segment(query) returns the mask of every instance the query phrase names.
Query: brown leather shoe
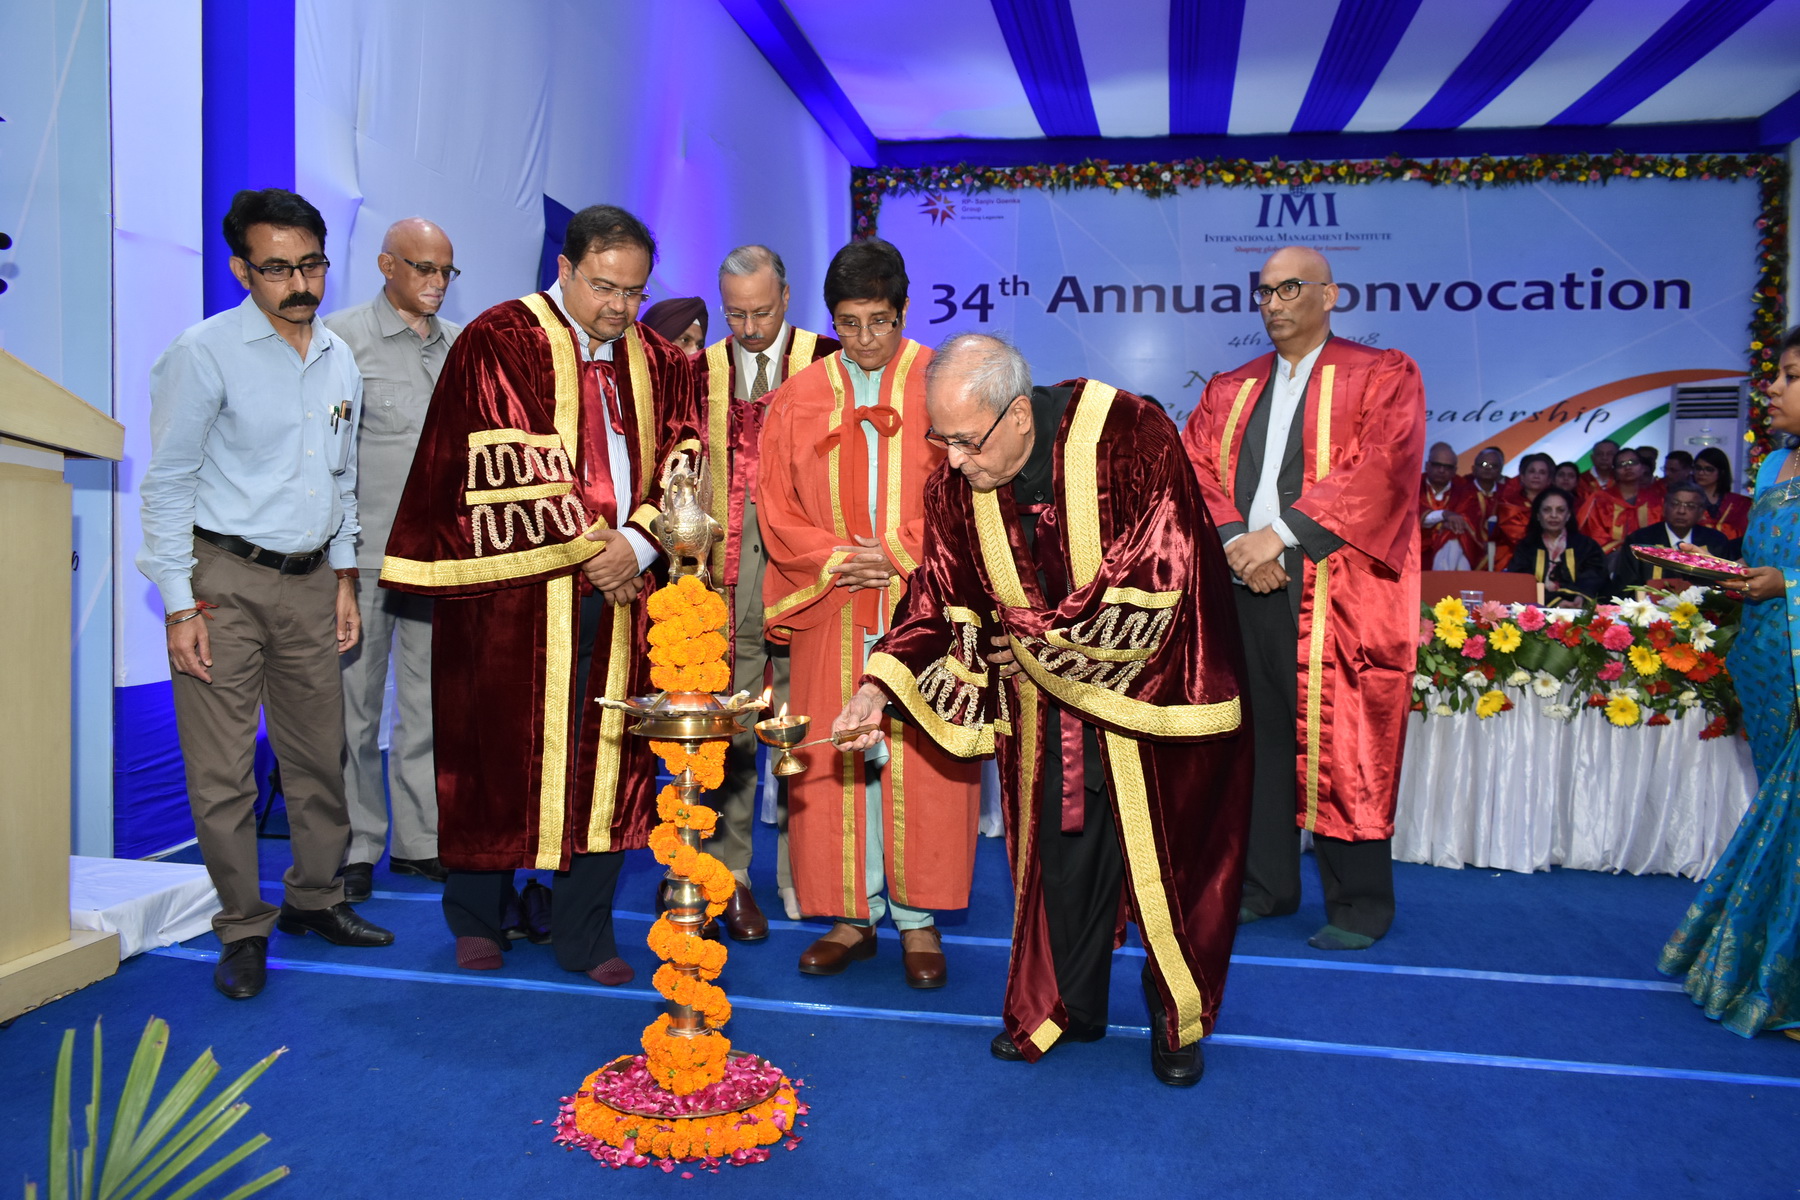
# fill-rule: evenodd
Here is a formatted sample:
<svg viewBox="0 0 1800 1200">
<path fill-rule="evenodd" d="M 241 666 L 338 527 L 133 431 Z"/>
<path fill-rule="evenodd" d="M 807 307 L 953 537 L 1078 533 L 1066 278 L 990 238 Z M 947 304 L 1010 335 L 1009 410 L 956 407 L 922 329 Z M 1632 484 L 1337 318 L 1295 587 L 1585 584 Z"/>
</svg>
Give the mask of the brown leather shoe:
<svg viewBox="0 0 1800 1200">
<path fill-rule="evenodd" d="M 876 931 L 873 925 L 862 927 L 843 925 L 859 933 L 859 940 L 853 944 L 847 944 L 822 937 L 814 942 L 801 956 L 798 965 L 801 973 L 820 976 L 840 974 L 850 962 L 871 959 L 876 953 Z"/>
<path fill-rule="evenodd" d="M 768 936 L 768 923 L 757 903 L 750 887 L 739 883 L 732 897 L 727 903 L 720 919 L 729 937 L 735 941 L 750 943 L 766 940 Z"/>
<path fill-rule="evenodd" d="M 932 989 L 944 987 L 947 982 L 947 962 L 941 950 L 941 934 L 934 924 L 920 929 L 903 931 L 901 936 L 903 948 L 902 962 L 907 982 L 914 989 Z M 906 948 L 909 942 L 928 944 L 929 948 L 915 949 Z"/>
</svg>

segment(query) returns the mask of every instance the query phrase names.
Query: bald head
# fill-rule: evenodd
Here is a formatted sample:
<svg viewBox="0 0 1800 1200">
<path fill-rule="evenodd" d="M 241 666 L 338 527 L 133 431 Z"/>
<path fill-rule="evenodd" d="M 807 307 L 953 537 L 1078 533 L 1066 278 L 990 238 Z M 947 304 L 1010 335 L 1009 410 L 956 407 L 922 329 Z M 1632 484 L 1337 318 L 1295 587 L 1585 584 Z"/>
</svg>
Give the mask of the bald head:
<svg viewBox="0 0 1800 1200">
<path fill-rule="evenodd" d="M 409 217 L 393 223 L 385 233 L 378 262 L 385 280 L 384 293 L 403 318 L 416 327 L 425 324 L 425 317 L 437 312 L 443 303 L 450 277 L 446 272 L 453 269 L 454 252 L 449 238 L 437 224 L 420 217 Z"/>
<path fill-rule="evenodd" d="M 1457 453 L 1447 442 L 1437 442 L 1429 448 L 1425 474 L 1435 490 L 1439 491 L 1448 486 L 1455 476 L 1458 463 Z"/>
<path fill-rule="evenodd" d="M 1286 246 L 1273 253 L 1261 268 L 1259 295 L 1260 312 L 1271 340 L 1284 360 L 1295 364 L 1323 343 L 1330 334 L 1330 314 L 1337 301 L 1337 291 L 1328 261 L 1318 251 L 1302 246 Z"/>
<path fill-rule="evenodd" d="M 1272 271 L 1282 279 L 1295 278 L 1330 283 L 1334 280 L 1328 259 L 1321 253 L 1313 248 L 1301 246 L 1287 246 L 1276 251 L 1265 262 L 1262 271 L 1266 274 Z"/>
</svg>

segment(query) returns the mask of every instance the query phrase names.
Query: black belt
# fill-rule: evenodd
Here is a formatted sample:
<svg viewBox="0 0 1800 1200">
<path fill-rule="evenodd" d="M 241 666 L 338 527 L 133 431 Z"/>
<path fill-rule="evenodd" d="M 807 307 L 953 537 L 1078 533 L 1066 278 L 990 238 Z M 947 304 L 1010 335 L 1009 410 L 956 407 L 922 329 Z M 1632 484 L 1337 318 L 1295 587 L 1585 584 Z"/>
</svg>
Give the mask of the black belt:
<svg viewBox="0 0 1800 1200">
<path fill-rule="evenodd" d="M 225 551 L 255 564 L 274 569 L 285 575 L 309 575 L 326 560 L 326 547 L 322 546 L 314 551 L 300 554 L 285 554 L 265 549 L 237 536 L 214 532 L 195 525 L 194 535 Z"/>
</svg>

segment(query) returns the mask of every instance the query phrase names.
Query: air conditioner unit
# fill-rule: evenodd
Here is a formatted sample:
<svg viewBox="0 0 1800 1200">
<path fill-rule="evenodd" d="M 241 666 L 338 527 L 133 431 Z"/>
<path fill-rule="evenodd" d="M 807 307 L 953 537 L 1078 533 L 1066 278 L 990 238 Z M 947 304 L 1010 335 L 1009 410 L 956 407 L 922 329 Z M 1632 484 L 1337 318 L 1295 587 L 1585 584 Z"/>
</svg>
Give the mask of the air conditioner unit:
<svg viewBox="0 0 1800 1200">
<path fill-rule="evenodd" d="M 1749 407 L 1749 383 L 1691 384 L 1676 385 L 1671 390 L 1669 448 L 1695 454 L 1710 446 L 1722 450 L 1732 464 L 1733 490 L 1746 491 L 1744 433 L 1747 427 Z"/>
</svg>

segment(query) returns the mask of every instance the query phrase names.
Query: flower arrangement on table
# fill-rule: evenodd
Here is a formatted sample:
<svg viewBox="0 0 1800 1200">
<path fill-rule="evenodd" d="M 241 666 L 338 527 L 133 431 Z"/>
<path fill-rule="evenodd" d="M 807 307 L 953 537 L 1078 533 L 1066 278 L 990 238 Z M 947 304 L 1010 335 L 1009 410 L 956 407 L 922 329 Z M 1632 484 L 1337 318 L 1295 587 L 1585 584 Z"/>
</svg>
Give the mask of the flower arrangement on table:
<svg viewBox="0 0 1800 1200">
<path fill-rule="evenodd" d="M 1411 709 L 1422 714 L 1448 716 L 1469 710 L 1486 720 L 1529 700 L 1540 703 L 1544 715 L 1567 721 L 1582 708 L 1597 708 L 1617 727 L 1662 726 L 1696 708 L 1711 717 L 1699 736 L 1707 740 L 1737 731 L 1740 711 L 1723 659 L 1737 628 L 1738 601 L 1714 589 L 1692 587 L 1680 591 L 1647 589 L 1625 604 L 1604 604 L 1569 615 L 1571 610 L 1485 602 L 1471 610 L 1459 599 L 1450 596 L 1422 608 Z"/>
<path fill-rule="evenodd" d="M 798 1145 L 795 1122 L 809 1110 L 794 1093 L 798 1083 L 758 1056 L 733 1053 L 721 1030 L 733 1012 L 725 992 L 714 983 L 726 963 L 727 949 L 660 915 L 651 927 L 647 944 L 662 961 L 651 982 L 666 1000 L 698 1012 L 708 1028 L 694 1037 L 676 1031 L 667 1012 L 643 1029 L 643 1055 L 620 1058 L 592 1073 L 573 1097 L 565 1098 L 555 1123 L 556 1141 L 614 1167 L 658 1165 L 667 1172 L 678 1162 L 698 1162 L 706 1169 L 765 1161 L 773 1145 L 786 1137 L 789 1150 Z M 656 861 L 702 889 L 708 918 L 720 915 L 736 889 L 736 877 L 720 860 L 683 840 L 684 829 L 705 839 L 717 827 L 717 810 L 696 802 L 699 791 L 716 789 L 724 782 L 725 739 L 692 745 L 654 739 L 650 744 L 672 776 L 691 771 L 691 784 L 666 784 L 656 797 L 659 822 L 647 840 Z M 729 685 L 724 601 L 696 576 L 685 576 L 658 590 L 649 599 L 652 682 L 667 693 L 714 693 Z"/>
</svg>

